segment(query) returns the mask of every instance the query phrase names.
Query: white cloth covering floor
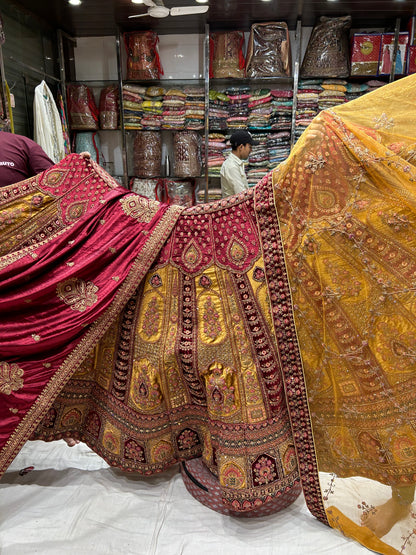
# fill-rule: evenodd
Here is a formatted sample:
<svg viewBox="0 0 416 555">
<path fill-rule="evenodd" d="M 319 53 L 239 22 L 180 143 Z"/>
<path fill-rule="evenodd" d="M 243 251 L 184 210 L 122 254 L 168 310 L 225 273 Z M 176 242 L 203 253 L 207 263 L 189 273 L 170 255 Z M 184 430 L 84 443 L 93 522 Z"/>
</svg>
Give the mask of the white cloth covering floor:
<svg viewBox="0 0 416 555">
<path fill-rule="evenodd" d="M 189 494 L 184 485 L 177 466 L 162 474 L 146 478 L 111 468 L 83 443 L 69 449 L 63 440 L 50 443 L 39 441 L 27 442 L 0 481 L 0 555 L 24 555 L 28 554 L 59 555 L 63 554 L 92 555 L 272 555 L 312 554 L 349 555 L 371 553 L 367 549 L 322 524 L 309 513 L 302 495 L 286 509 L 274 515 L 258 518 L 240 518 L 224 516 L 202 505 Z M 24 475 L 19 474 L 20 470 L 33 465 L 35 469 Z"/>
</svg>

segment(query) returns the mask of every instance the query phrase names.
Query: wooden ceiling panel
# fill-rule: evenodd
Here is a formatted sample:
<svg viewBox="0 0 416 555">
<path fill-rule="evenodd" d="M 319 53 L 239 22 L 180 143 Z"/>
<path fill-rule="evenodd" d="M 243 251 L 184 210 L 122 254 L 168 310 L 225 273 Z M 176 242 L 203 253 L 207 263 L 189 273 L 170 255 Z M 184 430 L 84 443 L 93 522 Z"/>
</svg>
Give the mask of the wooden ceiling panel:
<svg viewBox="0 0 416 555">
<path fill-rule="evenodd" d="M 194 16 L 167 17 L 159 20 L 148 16 L 135 19 L 128 19 L 129 15 L 146 12 L 146 6 L 138 4 L 132 4 L 130 0 L 82 0 L 81 7 L 70 6 L 67 0 L 16 0 L 11 3 L 19 5 L 46 21 L 53 27 L 59 28 L 74 37 L 112 35 L 119 28 L 123 30 L 142 30 L 153 28 L 160 34 L 171 33 L 203 33 L 207 22 L 213 30 L 230 29 L 248 30 L 252 23 L 266 21 L 286 21 L 291 29 L 295 28 L 298 17 L 302 16 L 302 25 L 311 26 L 323 15 L 332 17 L 351 14 L 353 28 L 388 27 L 394 26 L 396 18 L 401 18 L 403 30 L 409 18 L 416 13 L 416 2 L 407 0 L 354 0 L 350 1 L 336 0 L 271 0 L 267 2 L 260 0 L 209 0 L 209 9 L 206 14 Z M 166 7 L 199 5 L 193 0 L 165 0 Z"/>
</svg>

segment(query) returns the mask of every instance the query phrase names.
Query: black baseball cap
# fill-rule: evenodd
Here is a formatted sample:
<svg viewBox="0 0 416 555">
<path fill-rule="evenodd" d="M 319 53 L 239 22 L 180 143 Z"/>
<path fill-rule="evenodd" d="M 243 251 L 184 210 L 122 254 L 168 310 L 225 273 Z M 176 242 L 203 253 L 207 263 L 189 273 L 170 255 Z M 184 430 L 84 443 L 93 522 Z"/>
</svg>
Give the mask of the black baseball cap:
<svg viewBox="0 0 416 555">
<path fill-rule="evenodd" d="M 249 131 L 243 129 L 239 129 L 233 133 L 230 138 L 230 142 L 232 149 L 236 149 L 238 146 L 243 145 L 249 144 L 253 145 L 258 144 L 253 138 Z"/>
</svg>

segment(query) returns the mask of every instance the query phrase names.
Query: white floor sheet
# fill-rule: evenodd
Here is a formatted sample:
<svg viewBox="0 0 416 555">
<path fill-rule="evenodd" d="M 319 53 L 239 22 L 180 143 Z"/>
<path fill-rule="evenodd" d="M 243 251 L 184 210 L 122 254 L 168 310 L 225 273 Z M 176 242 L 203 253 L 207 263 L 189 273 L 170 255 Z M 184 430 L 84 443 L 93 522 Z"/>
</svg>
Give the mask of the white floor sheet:
<svg viewBox="0 0 416 555">
<path fill-rule="evenodd" d="M 49 443 L 34 441 L 25 445 L 0 482 L 0 555 L 24 555 L 29 554 L 58 555 L 65 554 L 88 555 L 286 555 L 312 554 L 349 555 L 370 553 L 367 549 L 320 523 L 309 512 L 301 495 L 291 506 L 273 516 L 257 518 L 239 518 L 223 516 L 202 505 L 189 494 L 182 481 L 178 466 L 165 473 L 147 478 L 110 468 L 104 461 L 83 444 L 70 448 L 62 441 Z M 34 465 L 34 470 L 22 476 L 18 471 Z"/>
</svg>

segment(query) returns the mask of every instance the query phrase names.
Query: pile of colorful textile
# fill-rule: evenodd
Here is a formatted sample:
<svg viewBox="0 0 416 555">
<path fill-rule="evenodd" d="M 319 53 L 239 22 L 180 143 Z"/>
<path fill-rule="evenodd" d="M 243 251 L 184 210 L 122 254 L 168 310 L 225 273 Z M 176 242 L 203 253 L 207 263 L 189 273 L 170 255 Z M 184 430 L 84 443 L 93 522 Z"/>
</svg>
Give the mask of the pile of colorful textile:
<svg viewBox="0 0 416 555">
<path fill-rule="evenodd" d="M 250 90 L 250 86 L 241 86 L 237 87 L 230 87 L 225 90 L 225 94 L 227 94 L 230 100 L 228 107 L 229 115 L 227 119 L 227 125 L 228 129 L 232 130 L 240 128 L 247 128 L 247 123 L 249 110 Z"/>
<path fill-rule="evenodd" d="M 225 154 L 227 151 L 226 139 L 226 135 L 221 133 L 210 133 L 208 137 L 208 175 L 212 177 L 219 177 L 220 173 L 221 167 L 226 158 Z M 205 157 L 205 143 L 202 146 L 203 157 Z"/>
</svg>

